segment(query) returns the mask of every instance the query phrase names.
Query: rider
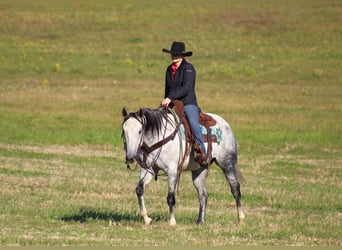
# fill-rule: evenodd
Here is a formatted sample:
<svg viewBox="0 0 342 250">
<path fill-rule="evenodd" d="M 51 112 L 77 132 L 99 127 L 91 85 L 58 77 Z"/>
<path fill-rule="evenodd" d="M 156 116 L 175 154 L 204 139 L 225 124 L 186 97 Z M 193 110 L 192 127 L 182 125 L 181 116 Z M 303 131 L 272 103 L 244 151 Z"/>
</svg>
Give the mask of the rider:
<svg viewBox="0 0 342 250">
<path fill-rule="evenodd" d="M 180 100 L 184 105 L 184 111 L 186 115 L 192 132 L 197 142 L 201 148 L 201 154 L 198 160 L 199 164 L 203 166 L 207 164 L 206 159 L 206 151 L 203 140 L 202 131 L 199 122 L 199 110 L 196 97 L 195 90 L 196 72 L 194 66 L 184 58 L 192 55 L 192 51 L 185 51 L 185 44 L 182 42 L 173 42 L 170 50 L 164 48 L 162 52 L 171 54 L 171 59 L 172 63 L 166 68 L 165 83 L 165 93 L 164 98 L 161 104 L 163 106 L 168 107 L 173 100 Z"/>
</svg>

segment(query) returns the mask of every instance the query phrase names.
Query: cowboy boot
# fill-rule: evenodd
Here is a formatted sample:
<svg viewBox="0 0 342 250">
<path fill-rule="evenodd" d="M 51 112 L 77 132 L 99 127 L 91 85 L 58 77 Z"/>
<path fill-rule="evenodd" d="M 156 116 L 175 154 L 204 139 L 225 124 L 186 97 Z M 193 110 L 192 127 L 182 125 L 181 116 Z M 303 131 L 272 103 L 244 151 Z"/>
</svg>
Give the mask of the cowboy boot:
<svg viewBox="0 0 342 250">
<path fill-rule="evenodd" d="M 202 166 L 206 166 L 208 164 L 207 162 L 207 158 L 205 153 L 197 143 L 195 143 L 193 147 L 194 155 L 194 160 Z"/>
<path fill-rule="evenodd" d="M 208 165 L 207 156 L 202 150 L 200 159 L 199 163 L 201 167 L 207 167 Z"/>
</svg>

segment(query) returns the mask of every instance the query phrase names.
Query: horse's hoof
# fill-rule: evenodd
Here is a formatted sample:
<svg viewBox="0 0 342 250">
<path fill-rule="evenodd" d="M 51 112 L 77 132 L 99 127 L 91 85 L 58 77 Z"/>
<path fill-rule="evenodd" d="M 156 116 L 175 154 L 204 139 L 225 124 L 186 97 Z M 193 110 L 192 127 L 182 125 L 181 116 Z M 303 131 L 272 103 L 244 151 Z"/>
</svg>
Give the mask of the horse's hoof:
<svg viewBox="0 0 342 250">
<path fill-rule="evenodd" d="M 245 215 L 243 211 L 241 210 L 239 210 L 238 213 L 238 220 L 241 221 L 245 219 Z"/>
<path fill-rule="evenodd" d="M 175 226 L 176 224 L 176 220 L 174 219 L 170 219 L 169 224 L 171 226 Z"/>
<path fill-rule="evenodd" d="M 148 217 L 146 218 L 145 219 L 145 225 L 151 225 L 153 221 L 152 218 Z"/>
<path fill-rule="evenodd" d="M 204 223 L 205 222 L 201 220 L 197 220 L 196 224 L 199 225 L 203 225 Z"/>
</svg>

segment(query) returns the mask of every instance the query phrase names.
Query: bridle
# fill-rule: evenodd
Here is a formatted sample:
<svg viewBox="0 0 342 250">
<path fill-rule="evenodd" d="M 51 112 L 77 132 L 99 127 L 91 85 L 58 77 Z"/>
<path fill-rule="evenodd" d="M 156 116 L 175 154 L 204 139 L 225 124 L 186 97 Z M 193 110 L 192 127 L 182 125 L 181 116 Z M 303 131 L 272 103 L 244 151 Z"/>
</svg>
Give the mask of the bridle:
<svg viewBox="0 0 342 250">
<path fill-rule="evenodd" d="M 134 112 L 136 113 L 131 113 L 125 117 L 123 122 L 122 125 L 129 119 L 131 118 L 135 118 L 142 126 L 142 133 L 144 132 L 145 126 L 144 117 L 138 115 L 138 112 Z M 143 143 L 143 133 L 142 136 L 140 138 L 138 149 L 135 155 L 134 160 L 138 162 L 140 161 L 139 156 L 141 150 L 140 149 Z M 124 149 L 127 155 L 127 146 L 126 139 L 124 136 L 124 131 L 122 128 L 122 134 L 121 136 L 123 140 L 124 145 Z M 128 169 L 131 169 L 129 164 L 126 157 L 126 165 Z"/>
<path fill-rule="evenodd" d="M 123 123 L 125 123 L 129 118 L 133 118 L 137 120 L 142 126 L 142 133 L 140 139 L 138 148 L 136 153 L 134 159 L 139 165 L 141 167 L 145 169 L 151 169 L 152 166 L 154 166 L 160 155 L 163 145 L 167 144 L 169 141 L 173 140 L 179 131 L 181 122 L 176 118 L 176 124 L 168 117 L 167 112 L 163 112 L 163 116 L 166 122 L 165 127 L 163 134 L 162 140 L 159 141 L 150 146 L 144 143 L 144 135 L 146 124 L 146 119 L 144 115 L 140 116 L 136 111 L 136 113 L 132 113 L 125 118 Z M 146 161 L 149 154 L 158 149 L 159 149 L 154 157 L 150 166 L 147 166 Z M 171 134 L 166 137 L 167 125 L 168 123 L 172 124 L 175 130 Z M 124 146 L 126 152 L 127 150 L 126 143 L 124 138 Z M 170 110 L 170 113 L 175 117 L 176 117 L 175 113 Z M 129 165 L 126 161 L 127 168 L 131 169 Z M 124 132 L 122 132 L 123 137 Z"/>
</svg>

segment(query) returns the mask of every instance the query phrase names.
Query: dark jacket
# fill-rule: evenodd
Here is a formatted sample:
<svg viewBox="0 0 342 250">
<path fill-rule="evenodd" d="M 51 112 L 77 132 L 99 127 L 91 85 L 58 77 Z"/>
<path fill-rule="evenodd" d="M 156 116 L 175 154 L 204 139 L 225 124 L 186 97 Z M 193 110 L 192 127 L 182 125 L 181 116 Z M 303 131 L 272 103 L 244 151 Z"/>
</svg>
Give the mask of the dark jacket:
<svg viewBox="0 0 342 250">
<path fill-rule="evenodd" d="M 197 101 L 195 91 L 196 73 L 195 69 L 192 64 L 184 60 L 183 60 L 176 72 L 174 81 L 172 81 L 172 72 L 171 65 L 169 65 L 166 71 L 165 82 L 165 93 L 164 98 L 168 97 L 169 99 L 174 100 L 178 100 L 182 101 L 184 105 L 191 104 L 197 105 Z"/>
</svg>

